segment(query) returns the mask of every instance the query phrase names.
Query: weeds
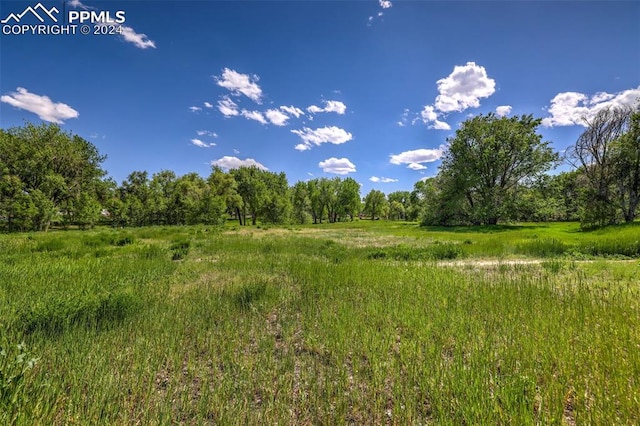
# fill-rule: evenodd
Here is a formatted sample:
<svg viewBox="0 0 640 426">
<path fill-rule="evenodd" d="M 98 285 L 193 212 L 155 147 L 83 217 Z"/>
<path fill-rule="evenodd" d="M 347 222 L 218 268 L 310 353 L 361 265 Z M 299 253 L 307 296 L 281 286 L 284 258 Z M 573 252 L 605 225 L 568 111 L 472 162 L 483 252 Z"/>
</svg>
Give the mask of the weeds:
<svg viewBox="0 0 640 426">
<path fill-rule="evenodd" d="M 0 335 L 3 342 L 24 342 L 40 358 L 36 364 L 27 362 L 34 356 L 15 345 L 4 345 L 6 356 L 0 357 L 3 385 L 0 413 L 0 424 L 560 424 L 565 418 L 583 424 L 640 424 L 638 370 L 640 333 L 633 319 L 640 316 L 639 264 L 596 256 L 628 253 L 639 233 L 632 227 L 581 233 L 575 225 L 508 227 L 497 231 L 441 230 L 377 221 L 373 224 L 355 223 L 261 229 L 216 231 L 198 227 L 162 227 L 117 231 L 107 230 L 54 232 L 46 234 L 0 236 Z M 443 267 L 430 260 L 463 259 L 469 268 Z M 508 263 L 515 256 L 537 256 L 526 265 Z M 122 245 L 111 243 L 128 235 L 132 242 Z M 486 258 L 505 262 L 479 266 Z M 597 261 L 581 262 L 576 253 Z"/>
</svg>

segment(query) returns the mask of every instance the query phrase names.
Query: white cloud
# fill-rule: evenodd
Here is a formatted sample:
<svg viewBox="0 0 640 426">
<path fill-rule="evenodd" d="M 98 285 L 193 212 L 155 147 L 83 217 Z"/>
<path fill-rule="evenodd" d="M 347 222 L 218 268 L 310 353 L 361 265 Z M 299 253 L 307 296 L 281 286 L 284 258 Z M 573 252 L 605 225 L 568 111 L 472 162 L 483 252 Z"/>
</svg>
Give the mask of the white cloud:
<svg viewBox="0 0 640 426">
<path fill-rule="evenodd" d="M 192 106 L 188 108 L 193 112 L 197 112 L 202 110 L 202 108 L 200 107 L 195 106 Z"/>
<path fill-rule="evenodd" d="M 240 153 L 240 151 L 236 149 L 233 149 L 234 154 L 236 154 L 236 155 Z"/>
<path fill-rule="evenodd" d="M 372 177 L 369 178 L 370 181 L 377 183 L 387 183 L 398 182 L 398 179 L 389 178 L 372 176 Z"/>
<path fill-rule="evenodd" d="M 219 137 L 218 136 L 218 134 L 214 132 L 205 130 L 199 130 L 196 132 L 198 136 L 209 136 L 215 138 Z"/>
<path fill-rule="evenodd" d="M 380 6 L 384 9 L 387 9 L 392 7 L 392 2 L 388 0 L 379 0 L 379 2 Z"/>
<path fill-rule="evenodd" d="M 236 169 L 243 166 L 249 167 L 251 166 L 255 166 L 263 170 L 269 170 L 265 166 L 253 159 L 249 158 L 242 160 L 236 157 L 229 156 L 225 156 L 217 160 L 212 161 L 210 165 L 220 167 L 224 169 Z"/>
<path fill-rule="evenodd" d="M 429 128 L 440 130 L 450 130 L 451 128 L 449 124 L 445 122 L 438 120 L 438 114 L 431 105 L 426 105 L 420 115 L 421 119 L 425 124 L 429 124 Z"/>
<path fill-rule="evenodd" d="M 356 167 L 349 159 L 345 158 L 340 158 L 340 159 L 332 157 L 323 161 L 318 164 L 320 168 L 322 168 L 324 172 L 328 173 L 332 173 L 341 175 L 345 175 L 352 172 L 356 172 Z"/>
<path fill-rule="evenodd" d="M 401 127 L 405 127 L 408 122 L 410 111 L 408 108 L 405 108 L 401 117 L 401 118 L 396 124 Z"/>
<path fill-rule="evenodd" d="M 441 112 L 462 111 L 471 107 L 476 107 L 480 106 L 479 99 L 488 97 L 495 92 L 495 80 L 488 77 L 485 68 L 474 63 L 476 62 L 468 62 L 463 66 L 455 66 L 453 72 L 447 77 L 437 81 L 438 89 L 440 93 L 437 97 L 435 103 L 435 108 Z"/>
<path fill-rule="evenodd" d="M 270 109 L 265 112 L 266 118 L 273 124 L 277 126 L 285 126 L 289 117 L 277 109 Z"/>
<path fill-rule="evenodd" d="M 223 97 L 223 99 L 219 100 L 217 104 L 219 110 L 223 115 L 227 117 L 232 116 L 237 116 L 241 113 L 239 113 L 237 104 L 227 97 Z"/>
<path fill-rule="evenodd" d="M 17 108 L 29 111 L 36 114 L 41 119 L 45 121 L 61 124 L 66 120 L 72 118 L 77 118 L 80 113 L 68 105 L 63 103 L 55 103 L 47 96 L 30 93 L 26 88 L 18 87 L 16 91 L 0 97 L 0 101 L 11 105 Z"/>
<path fill-rule="evenodd" d="M 412 170 L 422 170 L 427 169 L 427 167 L 421 164 L 415 163 L 411 163 L 406 167 Z"/>
<path fill-rule="evenodd" d="M 191 139 L 191 143 L 196 146 L 203 148 L 207 148 L 212 147 L 217 145 L 214 143 L 206 143 L 199 139 L 193 138 L 195 139 Z"/>
<path fill-rule="evenodd" d="M 132 27 L 121 25 L 121 36 L 128 42 L 133 43 L 137 47 L 143 49 L 152 48 L 156 48 L 155 42 L 149 39 L 147 35 L 142 33 L 136 33 Z"/>
<path fill-rule="evenodd" d="M 246 118 L 252 120 L 257 121 L 263 124 L 267 124 L 267 122 L 264 116 L 261 112 L 257 111 L 249 111 L 244 109 L 241 111 L 241 115 Z"/>
<path fill-rule="evenodd" d="M 551 106 L 547 109 L 551 116 L 543 119 L 542 124 L 547 127 L 578 125 L 586 126 L 585 119 L 589 120 L 595 116 L 599 111 L 606 108 L 637 105 L 640 99 L 640 87 L 612 94 L 604 92 L 599 92 L 590 97 L 588 95 L 576 92 L 566 92 L 558 93 L 551 101 Z"/>
<path fill-rule="evenodd" d="M 438 149 L 421 149 L 406 151 L 399 154 L 392 154 L 390 157 L 390 163 L 395 165 L 408 164 L 407 167 L 413 170 L 422 170 L 427 168 L 421 163 L 427 163 L 436 161 L 442 157 L 445 148 L 442 144 Z"/>
<path fill-rule="evenodd" d="M 228 68 L 224 68 L 221 76 L 213 76 L 216 79 L 217 85 L 227 89 L 237 96 L 243 94 L 257 103 L 261 103 L 262 91 L 257 82 L 260 78 L 256 75 L 251 76 L 247 74 L 242 74 Z"/>
<path fill-rule="evenodd" d="M 204 102 L 204 106 L 207 108 L 213 108 L 213 104 L 212 104 L 208 102 Z"/>
<path fill-rule="evenodd" d="M 511 113 L 512 107 L 509 105 L 505 105 L 503 106 L 498 106 L 496 109 L 496 115 L 500 117 L 503 117 Z"/>
<path fill-rule="evenodd" d="M 304 111 L 296 107 L 292 106 L 281 106 L 280 109 L 286 113 L 294 116 L 297 118 L 304 114 Z"/>
<path fill-rule="evenodd" d="M 291 130 L 291 132 L 297 135 L 302 139 L 303 143 L 295 146 L 295 149 L 303 151 L 309 149 L 314 145 L 318 146 L 323 143 L 341 144 L 349 141 L 353 138 L 352 134 L 342 129 L 335 126 L 327 127 L 312 129 L 305 127 L 301 130 Z"/>
<path fill-rule="evenodd" d="M 343 102 L 339 101 L 330 100 L 328 101 L 323 101 L 326 107 L 322 108 L 315 105 L 312 105 L 307 108 L 308 111 L 315 114 L 315 113 L 330 112 L 335 112 L 340 115 L 344 114 L 346 110 L 346 106 Z"/>
</svg>

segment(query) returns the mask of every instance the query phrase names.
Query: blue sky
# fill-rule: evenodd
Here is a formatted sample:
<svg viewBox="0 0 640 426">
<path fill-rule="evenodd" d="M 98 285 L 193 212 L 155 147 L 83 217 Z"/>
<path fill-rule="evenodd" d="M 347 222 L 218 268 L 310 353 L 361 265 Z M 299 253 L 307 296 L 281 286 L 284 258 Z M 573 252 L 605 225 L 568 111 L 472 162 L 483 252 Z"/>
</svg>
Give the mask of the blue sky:
<svg viewBox="0 0 640 426">
<path fill-rule="evenodd" d="M 529 113 L 544 120 L 538 131 L 560 151 L 572 144 L 583 130 L 582 119 L 607 106 L 633 103 L 640 98 L 640 2 L 516 1 L 225 1 L 72 1 L 40 1 L 1 1 L 0 20 L 5 20 L 0 38 L 0 125 L 5 128 L 43 120 L 60 123 L 62 127 L 91 141 L 107 158 L 104 167 L 119 184 L 133 170 L 195 172 L 207 177 L 212 163 L 227 168 L 249 163 L 287 174 L 290 184 L 315 177 L 351 176 L 362 184 L 362 195 L 374 188 L 384 191 L 411 190 L 416 181 L 437 174 L 440 156 L 462 121 L 476 114 L 492 112 L 509 116 Z M 122 10 L 126 21 L 117 24 L 120 34 L 82 35 L 77 20 L 76 34 L 33 34 L 19 26 L 41 24 L 31 12 L 15 18 L 30 6 L 51 26 L 66 23 L 70 11 L 109 12 L 112 20 Z M 103 29 L 100 23 L 87 21 L 91 31 Z M 58 23 L 43 15 L 43 10 L 49 10 Z"/>
</svg>

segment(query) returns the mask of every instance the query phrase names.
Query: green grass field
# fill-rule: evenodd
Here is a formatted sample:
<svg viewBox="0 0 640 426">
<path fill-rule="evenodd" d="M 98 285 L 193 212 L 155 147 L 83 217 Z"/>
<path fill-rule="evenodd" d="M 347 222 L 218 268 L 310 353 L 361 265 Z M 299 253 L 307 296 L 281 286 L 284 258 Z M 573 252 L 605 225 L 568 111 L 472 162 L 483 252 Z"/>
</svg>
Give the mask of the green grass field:
<svg viewBox="0 0 640 426">
<path fill-rule="evenodd" d="M 0 236 L 0 424 L 94 425 L 99 424 L 518 424 L 640 424 L 640 226 L 636 224 L 583 233 L 577 224 L 528 224 L 487 228 L 423 229 L 412 223 L 358 221 L 351 223 L 282 227 L 178 227 L 56 232 Z"/>
</svg>

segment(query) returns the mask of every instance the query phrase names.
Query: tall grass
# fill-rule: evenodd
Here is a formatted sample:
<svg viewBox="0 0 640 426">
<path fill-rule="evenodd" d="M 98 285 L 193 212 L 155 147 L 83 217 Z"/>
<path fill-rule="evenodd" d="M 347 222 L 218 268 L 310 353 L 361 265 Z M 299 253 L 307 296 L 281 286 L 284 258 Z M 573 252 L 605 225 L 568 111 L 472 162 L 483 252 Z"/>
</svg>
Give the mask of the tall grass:
<svg viewBox="0 0 640 426">
<path fill-rule="evenodd" d="M 561 232 L 505 230 L 499 239 L 487 233 L 428 233 L 416 227 L 411 235 L 405 228 L 382 246 L 376 229 L 356 229 L 358 245 L 351 244 L 348 228 L 342 230 L 342 239 L 319 227 L 317 231 L 267 229 L 225 233 L 204 228 L 151 228 L 121 232 L 105 231 L 0 236 L 0 288 L 0 336 L 16 357 L 17 344 L 24 341 L 30 352 L 22 358 L 38 360 L 27 370 L 12 361 L 11 371 L 22 373 L 21 386 L 10 391 L 14 401 L 0 421 L 11 424 L 426 424 L 637 424 L 640 420 L 640 352 L 640 332 L 633 318 L 640 318 L 638 264 L 604 261 L 585 263 L 548 256 L 543 264 L 478 267 L 473 262 L 484 244 L 512 250 L 531 241 L 557 239 L 570 247 L 608 235 L 588 234 L 563 238 Z M 455 258 L 468 262 L 471 268 L 443 267 L 429 261 Z M 127 245 L 111 243 L 130 236 Z M 372 247 L 362 245 L 369 237 Z"/>
</svg>

